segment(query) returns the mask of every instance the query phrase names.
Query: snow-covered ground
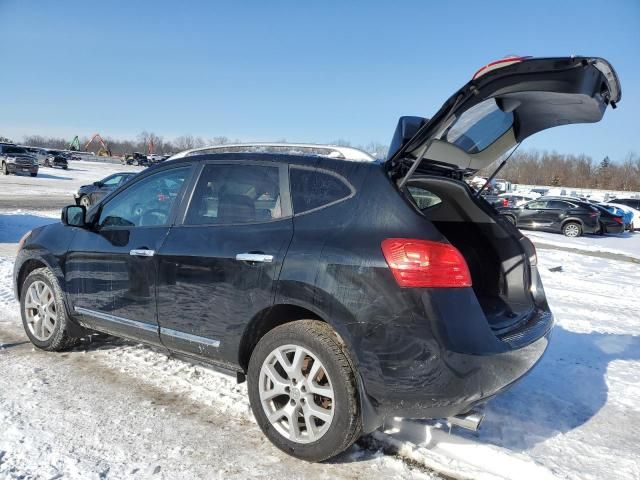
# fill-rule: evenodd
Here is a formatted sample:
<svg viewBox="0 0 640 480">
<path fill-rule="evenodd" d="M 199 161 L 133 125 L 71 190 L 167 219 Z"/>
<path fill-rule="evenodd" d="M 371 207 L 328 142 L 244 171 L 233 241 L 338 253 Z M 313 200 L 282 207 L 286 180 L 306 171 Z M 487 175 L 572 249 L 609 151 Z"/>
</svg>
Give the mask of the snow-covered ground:
<svg viewBox="0 0 640 480">
<path fill-rule="evenodd" d="M 32 348 L 22 330 L 18 307 L 12 295 L 11 274 L 15 243 L 30 228 L 56 220 L 58 212 L 13 211 L 0 213 L 0 478 L 293 478 L 434 478 L 433 470 L 458 478 L 514 478 L 625 479 L 640 478 L 640 315 L 636 304 L 640 286 L 640 232 L 617 237 L 568 239 L 560 235 L 527 232 L 538 247 L 539 264 L 547 294 L 557 322 L 551 346 L 540 364 L 519 384 L 487 405 L 485 420 L 478 435 L 455 429 L 452 434 L 440 423 L 396 419 L 329 464 L 314 465 L 298 461 L 276 450 L 261 434 L 250 413 L 245 386 L 224 375 L 167 357 L 163 352 L 122 340 L 102 338 L 65 353 L 46 353 Z"/>
<path fill-rule="evenodd" d="M 113 173 L 123 171 L 141 171 L 142 167 L 87 161 L 70 161 L 68 170 L 45 167 L 40 167 L 38 175 L 34 177 L 27 175 L 12 175 L 0 177 L 0 198 L 4 197 L 49 195 L 58 196 L 69 195 L 69 200 L 81 185 L 89 184 L 101 179 Z"/>
<path fill-rule="evenodd" d="M 546 232 L 522 230 L 538 247 L 549 246 L 560 247 L 571 251 L 609 253 L 617 257 L 628 257 L 636 259 L 640 261 L 640 231 L 632 232 L 625 232 L 621 234 L 613 235 L 586 235 L 582 237 L 575 238 L 571 238 L 558 234 Z"/>
</svg>

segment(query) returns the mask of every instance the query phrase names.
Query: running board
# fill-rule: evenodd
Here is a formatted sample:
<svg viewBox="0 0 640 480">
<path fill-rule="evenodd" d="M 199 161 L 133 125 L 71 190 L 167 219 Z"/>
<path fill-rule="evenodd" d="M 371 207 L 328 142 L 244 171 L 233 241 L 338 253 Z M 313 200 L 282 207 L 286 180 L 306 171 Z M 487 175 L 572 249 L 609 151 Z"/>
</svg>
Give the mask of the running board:
<svg viewBox="0 0 640 480">
<path fill-rule="evenodd" d="M 447 418 L 447 420 L 450 424 L 469 430 L 476 432 L 479 429 L 480 425 L 484 418 L 484 413 L 472 410 L 464 414 L 461 414 Z"/>
</svg>

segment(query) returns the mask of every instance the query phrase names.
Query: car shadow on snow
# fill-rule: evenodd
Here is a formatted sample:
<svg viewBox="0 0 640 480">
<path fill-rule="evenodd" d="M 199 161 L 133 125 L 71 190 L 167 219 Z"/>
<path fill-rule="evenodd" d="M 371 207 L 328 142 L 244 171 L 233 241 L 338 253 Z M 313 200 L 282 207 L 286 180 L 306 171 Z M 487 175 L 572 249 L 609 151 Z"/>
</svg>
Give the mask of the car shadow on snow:
<svg viewBox="0 0 640 480">
<path fill-rule="evenodd" d="M 56 175 L 51 174 L 47 173 L 42 173 L 42 170 L 40 170 L 36 178 L 54 179 L 57 180 L 70 180 L 74 179 L 72 177 Z M 69 171 L 67 170 L 63 170 L 64 172 Z"/>
<path fill-rule="evenodd" d="M 0 214 L 0 243 L 17 243 L 25 233 L 35 228 L 45 225 L 58 222 L 57 218 L 34 215 L 34 214 Z"/>
<path fill-rule="evenodd" d="M 588 333 L 575 333 L 558 326 L 554 330 L 552 341 L 544 357 L 528 376 L 510 390 L 497 397 L 487 404 L 486 417 L 478 434 L 457 430 L 461 435 L 517 451 L 527 450 L 539 443 L 557 435 L 566 433 L 584 424 L 597 414 L 606 403 L 608 398 L 606 375 L 610 363 L 619 360 L 640 360 L 640 336 L 592 332 Z"/>
</svg>

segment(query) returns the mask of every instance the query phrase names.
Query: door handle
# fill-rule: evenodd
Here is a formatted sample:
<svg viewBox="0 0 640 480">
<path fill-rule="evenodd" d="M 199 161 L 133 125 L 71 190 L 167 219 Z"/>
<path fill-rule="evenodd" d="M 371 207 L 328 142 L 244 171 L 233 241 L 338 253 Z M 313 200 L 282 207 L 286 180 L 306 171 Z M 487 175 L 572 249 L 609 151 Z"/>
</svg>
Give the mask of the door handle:
<svg viewBox="0 0 640 480">
<path fill-rule="evenodd" d="M 236 260 L 250 262 L 254 262 L 271 263 L 273 260 L 273 255 L 262 254 L 258 253 L 242 253 L 236 255 Z"/>
<path fill-rule="evenodd" d="M 134 249 L 130 250 L 130 254 L 131 256 L 152 257 L 155 255 L 155 250 L 145 249 L 147 248 L 143 248 L 139 249 Z"/>
</svg>

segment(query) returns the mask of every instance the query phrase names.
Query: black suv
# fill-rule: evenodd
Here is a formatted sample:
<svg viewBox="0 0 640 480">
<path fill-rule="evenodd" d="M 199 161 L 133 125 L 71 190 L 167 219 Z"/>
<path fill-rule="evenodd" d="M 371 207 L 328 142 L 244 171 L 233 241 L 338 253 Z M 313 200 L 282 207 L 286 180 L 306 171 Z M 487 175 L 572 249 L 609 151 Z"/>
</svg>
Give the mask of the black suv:
<svg viewBox="0 0 640 480">
<path fill-rule="evenodd" d="M 597 233 L 601 230 L 600 213 L 599 209 L 587 202 L 572 198 L 546 196 L 530 201 L 519 207 L 507 207 L 499 210 L 500 214 L 518 227 L 523 229 L 544 230 L 563 234 L 569 237 L 577 237 L 585 233 Z"/>
<path fill-rule="evenodd" d="M 26 334 L 35 346 L 47 350 L 59 350 L 73 345 L 89 331 L 100 331 L 152 344 L 176 354 L 231 370 L 241 382 L 247 376 L 250 402 L 259 426 L 276 446 L 297 457 L 318 462 L 342 452 L 362 434 L 379 428 L 386 417 L 440 418 L 462 415 L 511 386 L 536 364 L 548 345 L 553 321 L 537 269 L 534 246 L 463 181 L 465 175 L 484 168 L 532 133 L 561 124 L 600 120 L 606 108 L 620 99 L 620 87 L 612 68 L 602 59 L 572 57 L 549 59 L 510 58 L 482 69 L 431 118 L 401 117 L 386 161 L 377 161 L 359 150 L 328 146 L 280 145 L 235 145 L 187 151 L 144 171 L 87 211 L 82 205 L 63 208 L 62 222 L 36 229 L 22 239 L 13 274 Z"/>
</svg>

